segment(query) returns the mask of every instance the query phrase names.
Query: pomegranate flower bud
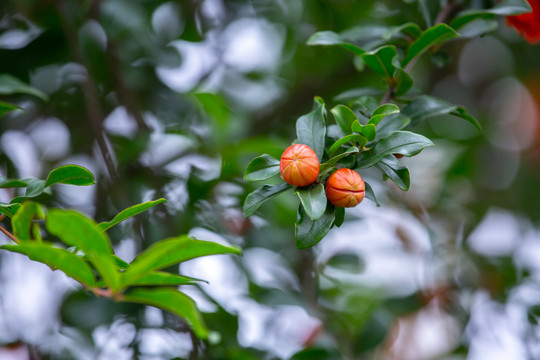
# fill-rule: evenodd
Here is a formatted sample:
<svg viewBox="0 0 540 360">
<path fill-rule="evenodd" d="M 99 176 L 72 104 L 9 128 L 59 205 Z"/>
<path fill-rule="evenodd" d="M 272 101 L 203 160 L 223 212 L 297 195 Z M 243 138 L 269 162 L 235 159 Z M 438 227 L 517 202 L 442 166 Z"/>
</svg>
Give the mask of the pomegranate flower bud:
<svg viewBox="0 0 540 360">
<path fill-rule="evenodd" d="M 507 24 L 515 28 L 529 43 L 533 44 L 540 43 L 540 0 L 528 0 L 533 12 L 512 16 L 507 16 L 506 19 Z"/>
<path fill-rule="evenodd" d="M 328 200 L 334 205 L 338 207 L 354 207 L 364 200 L 365 192 L 365 185 L 363 180 L 357 172 L 347 168 L 343 168 L 334 172 L 328 179 L 326 186 L 326 195 Z"/>
<path fill-rule="evenodd" d="M 280 162 L 280 171 L 281 175 L 286 182 L 294 186 L 306 186 L 311 184 L 317 179 L 319 172 L 319 162 L 316 154 L 311 148 L 303 144 L 296 144 L 287 148 L 282 154 Z"/>
</svg>

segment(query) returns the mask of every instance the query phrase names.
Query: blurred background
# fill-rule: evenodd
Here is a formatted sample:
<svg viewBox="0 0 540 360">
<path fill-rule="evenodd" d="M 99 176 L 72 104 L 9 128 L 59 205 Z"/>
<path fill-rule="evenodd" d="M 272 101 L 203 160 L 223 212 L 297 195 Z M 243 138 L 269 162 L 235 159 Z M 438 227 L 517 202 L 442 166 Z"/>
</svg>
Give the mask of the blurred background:
<svg viewBox="0 0 540 360">
<path fill-rule="evenodd" d="M 46 200 L 52 206 L 75 208 L 103 222 L 132 204 L 164 197 L 169 202 L 115 228 L 110 234 L 117 254 L 127 261 L 156 240 L 187 233 L 197 238 L 238 245 L 244 249 L 243 257 L 215 256 L 190 261 L 178 269 L 182 274 L 208 280 L 208 284 L 181 288 L 197 302 L 213 335 L 205 343 L 193 338 L 180 320 L 152 307 L 120 303 L 90 295 L 66 276 L 17 254 L 0 251 L 0 359 L 366 359 L 411 360 L 436 359 L 506 360 L 540 359 L 540 62 L 540 47 L 528 44 L 501 21 L 498 31 L 480 38 L 460 39 L 445 46 L 439 57 L 422 58 L 413 71 L 414 82 L 425 92 L 465 106 L 485 126 L 483 135 L 459 119 L 440 116 L 414 128 L 437 144 L 414 158 L 401 160 L 411 171 L 411 189 L 406 194 L 371 169 L 361 173 L 376 191 L 381 207 L 367 200 L 347 213 L 346 223 L 311 250 L 296 250 L 293 237 L 298 199 L 285 195 L 265 204 L 255 216 L 245 220 L 240 207 L 246 194 L 256 187 L 241 180 L 246 164 L 254 157 L 266 152 L 278 158 L 295 136 L 295 120 L 311 110 L 313 96 L 322 96 L 331 108 L 344 90 L 380 86 L 370 71 L 359 72 L 352 56 L 337 48 L 307 47 L 306 40 L 317 30 L 343 31 L 359 25 L 390 26 L 410 21 L 424 25 L 416 1 L 332 0 L 97 0 L 5 0 L 0 3 L 0 98 L 24 108 L 0 119 L 0 175 L 12 178 L 45 177 L 52 168 L 66 163 L 84 165 L 96 175 L 98 185 L 87 187 L 58 186 Z M 0 189 L 0 201 L 8 202 L 14 194 L 12 189 Z"/>
</svg>

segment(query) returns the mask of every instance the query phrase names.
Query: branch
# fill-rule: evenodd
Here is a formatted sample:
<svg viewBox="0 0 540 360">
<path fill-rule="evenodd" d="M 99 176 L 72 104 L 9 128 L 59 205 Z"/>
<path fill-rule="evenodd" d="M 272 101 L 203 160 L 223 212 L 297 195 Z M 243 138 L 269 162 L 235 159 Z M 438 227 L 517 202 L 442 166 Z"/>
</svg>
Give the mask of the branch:
<svg viewBox="0 0 540 360">
<path fill-rule="evenodd" d="M 20 244 L 20 240 L 15 237 L 12 233 L 7 230 L 7 229 L 0 225 L 0 232 L 4 233 L 10 239 L 18 244 Z M 0 221 L 2 221 L 5 217 L 4 213 L 3 215 L 2 213 L 0 216 Z"/>
</svg>

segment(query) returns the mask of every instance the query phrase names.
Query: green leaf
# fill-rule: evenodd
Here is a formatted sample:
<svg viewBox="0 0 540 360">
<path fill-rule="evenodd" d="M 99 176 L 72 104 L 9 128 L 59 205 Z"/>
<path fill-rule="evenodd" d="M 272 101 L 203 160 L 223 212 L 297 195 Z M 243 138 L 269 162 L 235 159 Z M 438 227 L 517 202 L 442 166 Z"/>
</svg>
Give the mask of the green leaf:
<svg viewBox="0 0 540 360">
<path fill-rule="evenodd" d="M 395 75 L 396 80 L 394 94 L 396 96 L 400 96 L 405 94 L 411 89 L 413 85 L 413 81 L 409 74 L 405 71 L 401 69 L 398 68 L 396 71 L 396 77 Z"/>
<path fill-rule="evenodd" d="M 269 155 L 264 154 L 252 160 L 248 165 L 245 172 L 244 177 L 244 181 L 255 181 L 266 180 L 280 173 L 280 169 L 279 167 L 280 161 L 275 159 Z"/>
<path fill-rule="evenodd" d="M 467 15 L 457 18 L 452 21 L 451 26 L 459 33 L 461 37 L 469 38 L 473 38 L 495 31 L 498 27 L 498 22 L 495 18 L 495 15 L 489 14 L 470 14 L 472 15 Z"/>
<path fill-rule="evenodd" d="M 361 57 L 366 64 L 374 71 L 379 74 L 383 76 L 389 81 L 392 79 L 395 71 L 395 68 L 393 64 L 393 60 L 397 55 L 396 47 L 392 45 L 387 45 L 389 46 L 384 46 L 372 51 L 364 53 Z"/>
<path fill-rule="evenodd" d="M 358 148 L 363 148 L 363 146 L 367 143 L 367 139 L 362 135 L 356 134 L 351 134 L 353 135 L 348 135 L 338 140 L 329 148 L 328 152 L 331 156 L 339 149 L 345 144 L 352 142 L 358 145 Z"/>
<path fill-rule="evenodd" d="M 402 33 L 414 39 L 418 38 L 421 34 L 422 32 L 420 28 L 417 24 L 413 23 L 406 23 L 400 26 L 396 26 L 391 28 L 383 35 L 383 39 L 388 40 L 392 39 L 394 37 L 400 33 Z"/>
<path fill-rule="evenodd" d="M 311 221 L 307 215 L 303 207 L 299 205 L 297 220 L 295 226 L 295 241 L 297 249 L 306 249 L 315 245 L 323 239 L 332 227 L 335 219 L 335 207 L 329 203 L 322 217 L 315 221 Z"/>
<path fill-rule="evenodd" d="M 357 120 L 357 118 L 353 111 L 349 107 L 340 104 L 336 106 L 330 110 L 334 117 L 337 123 L 345 135 L 351 134 L 351 126 L 353 122 Z"/>
<path fill-rule="evenodd" d="M 293 187 L 287 183 L 283 183 L 278 185 L 264 185 L 258 188 L 252 192 L 247 196 L 243 206 L 243 212 L 245 217 L 248 217 L 254 214 L 257 209 L 265 202 L 289 189 Z"/>
<path fill-rule="evenodd" d="M 54 208 L 49 210 L 46 219 L 46 227 L 49 233 L 56 236 L 69 246 L 76 246 L 83 252 L 93 265 L 109 287 L 115 291 L 119 288 L 119 274 L 115 263 L 112 257 L 112 248 L 107 236 L 98 226 L 95 222 L 82 214 L 72 210 L 63 210 Z"/>
<path fill-rule="evenodd" d="M 0 213 L 5 215 L 11 218 L 15 215 L 22 205 L 18 203 L 12 203 L 8 204 L 4 203 L 0 203 Z"/>
<path fill-rule="evenodd" d="M 0 95 L 22 94 L 26 94 L 35 96 L 40 98 L 45 101 L 48 101 L 48 96 L 40 90 L 33 88 L 29 86 L 20 80 L 13 76 L 8 74 L 0 74 Z"/>
<path fill-rule="evenodd" d="M 379 89 L 371 87 L 363 87 L 361 88 L 351 89 L 343 92 L 335 96 L 333 100 L 337 102 L 348 102 L 364 96 L 381 96 L 384 92 Z"/>
<path fill-rule="evenodd" d="M 2 176 L 0 176 L 0 188 L 6 188 L 23 187 L 27 187 L 28 185 L 27 179 L 9 179 Z"/>
<path fill-rule="evenodd" d="M 44 214 L 39 204 L 31 201 L 26 201 L 12 219 L 13 235 L 22 242 L 26 242 L 32 240 L 32 236 L 30 235 L 32 224 L 32 220 L 37 219 L 44 219 Z"/>
<path fill-rule="evenodd" d="M 128 269 L 126 268 L 130 265 L 128 263 L 116 255 L 115 256 L 113 253 L 112 258 L 116 265 L 119 269 Z"/>
<path fill-rule="evenodd" d="M 194 258 L 211 255 L 222 254 L 241 254 L 239 249 L 218 244 L 213 242 L 197 240 L 185 235 L 177 237 L 170 238 L 157 242 L 136 257 L 122 275 L 122 287 L 131 285 L 135 281 L 139 280 L 148 274 L 157 270 L 189 260 Z"/>
<path fill-rule="evenodd" d="M 356 55 L 362 55 L 365 51 L 359 47 L 353 44 L 347 42 L 338 34 L 334 32 L 330 31 L 323 31 L 313 34 L 308 40 L 306 44 L 312 46 L 316 45 L 325 46 L 340 46 Z"/>
<path fill-rule="evenodd" d="M 372 188 L 364 179 L 365 189 L 365 197 L 375 203 L 377 207 L 380 207 L 380 205 Z"/>
<path fill-rule="evenodd" d="M 15 245 L 8 245 L 0 246 L 0 248 L 6 250 L 23 254 L 27 256 L 32 260 L 43 263 L 54 269 L 62 270 L 65 274 L 81 283 L 90 287 L 94 286 L 95 280 L 92 270 L 88 264 L 76 255 L 64 249 L 53 247 L 52 244 L 30 242 L 25 244 Z"/>
<path fill-rule="evenodd" d="M 93 175 L 90 171 L 83 167 L 76 165 L 65 165 L 57 168 L 53 170 L 49 173 L 44 186 L 47 187 L 57 183 L 75 185 L 82 186 L 86 186 L 95 184 L 95 180 Z"/>
<path fill-rule="evenodd" d="M 296 130 L 298 141 L 298 143 L 308 145 L 317 155 L 319 162 L 321 162 L 324 151 L 326 131 L 326 112 L 324 102 L 321 98 L 316 97 L 314 101 L 314 107 L 313 111 L 306 115 L 301 116 L 296 123 Z"/>
<path fill-rule="evenodd" d="M 379 140 L 390 135 L 395 132 L 403 129 L 409 125 L 411 121 L 409 117 L 404 115 L 400 113 L 396 113 L 387 116 L 381 120 L 377 127 L 377 132 L 375 140 Z"/>
<path fill-rule="evenodd" d="M 123 296 L 124 301 L 150 305 L 170 312 L 178 316 L 187 322 L 189 326 L 193 329 L 197 337 L 204 339 L 208 337 L 208 331 L 196 306 L 195 302 L 186 295 L 172 288 L 157 288 L 153 289 L 135 288 Z"/>
<path fill-rule="evenodd" d="M 474 126 L 480 131 L 482 131 L 481 125 L 471 116 L 467 112 L 463 107 L 459 107 L 437 98 L 425 95 L 423 95 L 418 97 L 404 108 L 403 108 L 402 113 L 410 117 L 412 126 L 413 126 L 431 117 L 444 114 L 451 114 L 461 118 L 472 124 Z"/>
<path fill-rule="evenodd" d="M 156 271 L 157 272 L 151 272 L 143 276 L 137 280 L 131 282 L 129 286 L 172 286 L 189 285 L 196 284 L 204 280 L 197 279 L 176 274 Z"/>
<path fill-rule="evenodd" d="M 335 210 L 335 216 L 334 225 L 339 228 L 344 223 L 345 217 L 345 208 L 341 207 L 336 207 Z"/>
<path fill-rule="evenodd" d="M 405 191 L 409 190 L 410 184 L 410 177 L 408 169 L 400 164 L 397 158 L 393 155 L 389 155 L 381 159 L 375 166 L 385 174 L 389 178 L 401 189 Z"/>
<path fill-rule="evenodd" d="M 357 168 L 366 168 L 374 165 L 387 155 L 394 154 L 401 154 L 407 156 L 412 156 L 417 154 L 426 147 L 435 145 L 429 139 L 419 134 L 406 131 L 398 131 L 387 137 L 382 139 L 375 145 L 371 151 L 362 153 L 357 163 Z"/>
<path fill-rule="evenodd" d="M 12 104 L 1 101 L 0 102 L 0 118 L 2 117 L 9 112 L 16 110 L 23 109 L 17 105 Z"/>
<path fill-rule="evenodd" d="M 439 24 L 425 30 L 421 36 L 414 42 L 409 46 L 407 53 L 405 57 L 402 62 L 402 67 L 406 67 L 413 59 L 420 55 L 431 47 L 435 45 L 439 45 L 448 40 L 456 37 L 459 35 L 451 28 L 445 24 Z"/>
<path fill-rule="evenodd" d="M 352 146 L 342 153 L 332 157 L 325 163 L 320 165 L 322 170 L 323 164 L 326 169 L 329 165 L 333 165 L 339 161 L 343 158 L 349 155 L 359 153 L 360 151 L 356 146 Z M 364 143 L 365 145 L 365 139 L 363 139 Z"/>
<path fill-rule="evenodd" d="M 306 213 L 312 221 L 314 221 L 322 217 L 326 209 L 327 203 L 327 199 L 325 193 L 325 189 L 322 183 L 317 185 L 306 188 L 299 188 L 294 192 L 297 194 Z"/>
<path fill-rule="evenodd" d="M 373 112 L 368 124 L 374 124 L 375 126 L 378 125 L 381 120 L 388 115 L 397 113 L 401 112 L 398 106 L 393 104 L 385 104 L 380 106 Z"/>
<path fill-rule="evenodd" d="M 107 230 L 113 226 L 131 217 L 141 213 L 159 204 L 168 202 L 165 198 L 161 198 L 154 201 L 150 201 L 135 205 L 128 208 L 122 211 L 115 216 L 111 221 L 107 222 L 102 222 L 98 224 L 99 229 L 103 231 Z"/>
</svg>

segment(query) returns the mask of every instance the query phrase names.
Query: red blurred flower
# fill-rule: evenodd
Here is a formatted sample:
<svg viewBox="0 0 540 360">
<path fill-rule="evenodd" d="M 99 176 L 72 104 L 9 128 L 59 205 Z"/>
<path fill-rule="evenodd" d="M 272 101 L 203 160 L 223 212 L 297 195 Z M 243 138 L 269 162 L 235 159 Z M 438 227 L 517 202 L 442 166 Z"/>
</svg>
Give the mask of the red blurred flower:
<svg viewBox="0 0 540 360">
<path fill-rule="evenodd" d="M 507 24 L 515 28 L 529 43 L 533 44 L 540 43 L 540 0 L 527 0 L 532 8 L 532 12 L 524 14 L 513 16 L 507 16 L 506 19 Z"/>
</svg>

